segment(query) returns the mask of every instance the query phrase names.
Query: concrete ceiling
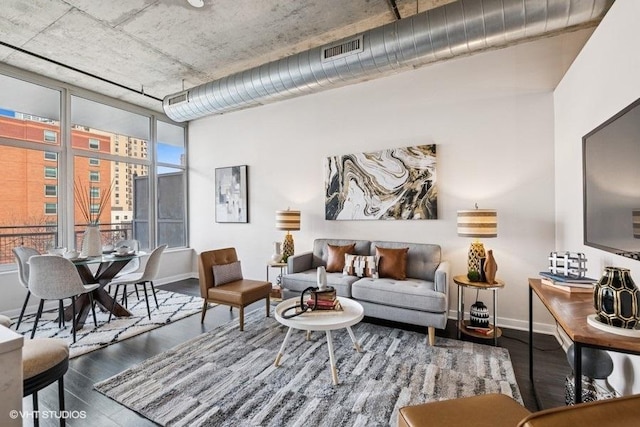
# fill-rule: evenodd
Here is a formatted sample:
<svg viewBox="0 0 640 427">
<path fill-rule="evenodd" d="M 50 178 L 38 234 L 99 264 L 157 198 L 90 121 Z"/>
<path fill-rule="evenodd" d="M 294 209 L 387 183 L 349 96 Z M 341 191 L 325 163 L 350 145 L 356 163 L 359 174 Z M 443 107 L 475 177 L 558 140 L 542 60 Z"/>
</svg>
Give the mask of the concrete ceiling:
<svg viewBox="0 0 640 427">
<path fill-rule="evenodd" d="M 255 66 L 284 57 L 382 25 L 396 19 L 388 0 L 204 0 L 204 8 L 194 8 L 185 0 L 1 0 L 0 15 L 0 62 L 1 62 L 162 112 L 161 99 L 167 95 Z M 398 11 L 402 18 L 454 1 L 450 0 L 396 0 Z"/>
</svg>

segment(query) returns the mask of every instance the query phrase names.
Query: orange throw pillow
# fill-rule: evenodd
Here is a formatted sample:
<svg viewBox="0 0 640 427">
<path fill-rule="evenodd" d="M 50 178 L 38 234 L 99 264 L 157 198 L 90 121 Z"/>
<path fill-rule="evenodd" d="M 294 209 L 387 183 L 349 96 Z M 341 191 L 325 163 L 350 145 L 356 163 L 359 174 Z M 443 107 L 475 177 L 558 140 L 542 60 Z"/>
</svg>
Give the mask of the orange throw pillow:
<svg viewBox="0 0 640 427">
<path fill-rule="evenodd" d="M 326 269 L 327 272 L 342 272 L 345 264 L 345 254 L 349 254 L 354 252 L 355 248 L 355 242 L 354 244 L 342 246 L 337 246 L 328 244 L 328 257 Z"/>
<path fill-rule="evenodd" d="M 379 259 L 378 264 L 378 269 L 379 277 L 382 278 L 386 277 L 398 280 L 406 280 L 407 253 L 409 248 L 401 248 L 397 249 L 376 247 L 376 255 Z"/>
</svg>

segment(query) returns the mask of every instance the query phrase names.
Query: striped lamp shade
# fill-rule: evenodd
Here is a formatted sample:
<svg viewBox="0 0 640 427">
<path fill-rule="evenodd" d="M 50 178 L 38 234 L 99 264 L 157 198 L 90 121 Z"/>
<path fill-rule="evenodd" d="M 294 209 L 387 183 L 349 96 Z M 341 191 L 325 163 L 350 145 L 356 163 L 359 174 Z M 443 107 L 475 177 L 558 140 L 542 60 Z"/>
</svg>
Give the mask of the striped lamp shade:
<svg viewBox="0 0 640 427">
<path fill-rule="evenodd" d="M 300 230 L 300 211 L 288 210 L 284 210 L 280 211 L 276 211 L 276 229 L 280 230 L 295 231 Z"/>
<path fill-rule="evenodd" d="M 640 238 L 640 209 L 633 209 L 632 213 L 633 219 L 633 237 L 636 238 Z"/>
<path fill-rule="evenodd" d="M 458 236 L 465 237 L 480 238 L 497 237 L 497 211 L 490 209 L 475 209 L 471 210 L 461 210 L 457 212 L 457 230 Z"/>
</svg>

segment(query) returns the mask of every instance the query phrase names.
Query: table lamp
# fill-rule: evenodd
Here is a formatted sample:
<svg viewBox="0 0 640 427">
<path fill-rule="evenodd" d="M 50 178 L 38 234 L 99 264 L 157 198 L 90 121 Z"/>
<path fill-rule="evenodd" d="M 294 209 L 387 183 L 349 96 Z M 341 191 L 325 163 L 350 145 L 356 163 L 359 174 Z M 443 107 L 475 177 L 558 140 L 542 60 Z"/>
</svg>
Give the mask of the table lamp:
<svg viewBox="0 0 640 427">
<path fill-rule="evenodd" d="M 282 247 L 282 262 L 287 262 L 287 259 L 294 254 L 294 243 L 293 238 L 289 231 L 296 231 L 300 230 L 300 211 L 296 211 L 287 209 L 287 210 L 276 211 L 276 229 L 281 230 L 287 230 Z"/>
<path fill-rule="evenodd" d="M 476 209 L 470 210 L 459 210 L 457 213 L 457 230 L 458 236 L 465 237 L 471 237 L 475 239 L 471 244 L 468 255 L 468 271 L 475 271 L 482 275 L 481 258 L 486 257 L 484 246 L 478 238 L 497 237 L 497 211 L 490 209 L 478 209 L 476 204 Z"/>
</svg>

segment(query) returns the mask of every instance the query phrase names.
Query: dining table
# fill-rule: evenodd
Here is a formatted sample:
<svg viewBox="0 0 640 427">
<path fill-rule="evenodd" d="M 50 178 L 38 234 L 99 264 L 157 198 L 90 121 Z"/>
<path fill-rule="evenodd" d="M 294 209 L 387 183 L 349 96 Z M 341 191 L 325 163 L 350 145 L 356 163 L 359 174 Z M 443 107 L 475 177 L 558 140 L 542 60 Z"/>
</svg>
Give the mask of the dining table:
<svg viewBox="0 0 640 427">
<path fill-rule="evenodd" d="M 148 254 L 142 250 L 137 252 L 121 255 L 114 252 L 104 253 L 100 256 L 94 257 L 79 257 L 71 260 L 77 269 L 80 276 L 84 284 L 100 284 L 100 287 L 92 292 L 93 299 L 98 307 L 102 310 L 107 312 L 113 310 L 115 317 L 129 317 L 133 315 L 129 310 L 120 304 L 105 290 L 105 286 L 133 259 L 144 257 Z M 75 308 L 77 315 L 74 326 L 79 330 L 83 327 L 87 316 L 91 309 L 91 300 L 88 294 L 82 294 L 75 299 Z M 73 317 L 73 308 L 70 304 L 64 311 L 64 316 L 65 320 L 71 320 Z"/>
</svg>

